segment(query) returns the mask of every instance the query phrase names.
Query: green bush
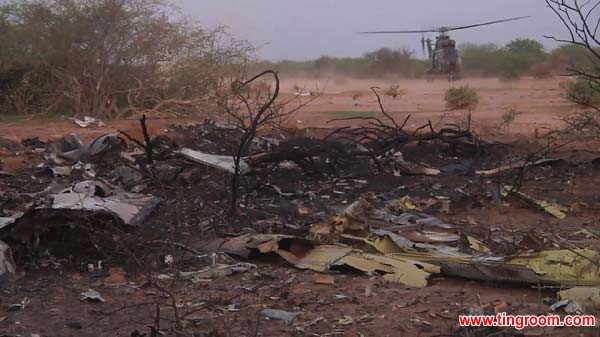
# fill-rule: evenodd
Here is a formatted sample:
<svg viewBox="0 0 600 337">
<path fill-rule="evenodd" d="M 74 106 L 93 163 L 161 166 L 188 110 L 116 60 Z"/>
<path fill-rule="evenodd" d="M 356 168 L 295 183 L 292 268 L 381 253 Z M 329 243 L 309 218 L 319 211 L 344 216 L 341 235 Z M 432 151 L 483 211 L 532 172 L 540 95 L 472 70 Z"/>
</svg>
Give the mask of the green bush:
<svg viewBox="0 0 600 337">
<path fill-rule="evenodd" d="M 494 76 L 498 75 L 499 53 L 501 48 L 493 44 L 478 44 L 466 43 L 459 46 L 462 60 L 462 68 L 465 73 L 469 75 L 488 76 Z"/>
<path fill-rule="evenodd" d="M 501 116 L 501 121 L 500 126 L 508 129 L 510 126 L 515 120 L 519 115 L 523 114 L 523 112 L 519 111 L 514 108 L 511 108 Z"/>
<path fill-rule="evenodd" d="M 390 85 L 389 87 L 385 89 L 384 94 L 393 98 L 394 99 L 405 94 L 405 91 L 400 89 L 400 86 L 398 85 Z"/>
<path fill-rule="evenodd" d="M 566 97 L 575 103 L 586 106 L 600 106 L 600 83 L 593 82 L 585 79 L 576 79 L 578 80 L 565 82 L 561 83 L 561 87 L 565 90 Z"/>
<path fill-rule="evenodd" d="M 539 74 L 539 69 L 534 69 L 535 65 L 545 62 L 549 56 L 544 50 L 543 45 L 537 41 L 529 39 L 517 39 L 512 41 L 503 47 L 492 44 L 462 44 L 460 48 L 464 72 L 469 75 L 492 76 L 497 76 L 506 80 L 513 80 L 525 75 L 531 74 L 537 71 Z"/>
<path fill-rule="evenodd" d="M 546 61 L 547 57 L 543 44 L 535 40 L 529 39 L 517 39 L 511 41 L 506 47 L 507 56 L 511 59 L 512 63 L 511 66 L 516 68 L 521 74 L 529 73 L 534 65 Z"/>
<path fill-rule="evenodd" d="M 275 70 L 286 76 L 306 76 L 316 78 L 325 78 L 334 75 L 347 76 L 357 78 L 388 77 L 419 78 L 425 75 L 430 66 L 429 60 L 424 60 L 415 58 L 412 51 L 405 49 L 398 49 L 383 48 L 365 54 L 361 57 L 342 57 L 322 56 L 313 60 L 298 61 L 284 60 L 275 62 L 267 61 L 262 61 L 249 64 L 249 69 L 253 72 L 258 72 L 266 68 Z"/>
<path fill-rule="evenodd" d="M 547 62 L 543 62 L 543 63 L 538 64 L 533 67 L 531 72 L 534 77 L 538 79 L 542 79 L 551 77 L 553 73 L 553 67 L 551 63 Z"/>
<path fill-rule="evenodd" d="M 583 46 L 570 44 L 566 44 L 559 47 L 552 51 L 552 55 L 556 55 L 560 56 L 565 57 L 568 64 L 568 66 L 579 69 L 586 69 L 586 70 L 595 68 L 594 57 L 592 53 Z M 600 49 L 597 50 L 600 52 Z"/>
<path fill-rule="evenodd" d="M 446 107 L 451 110 L 464 109 L 468 109 L 470 110 L 476 108 L 479 102 L 479 98 L 477 92 L 472 88 L 468 86 L 462 86 L 458 88 L 453 87 L 448 90 L 445 95 Z"/>
<path fill-rule="evenodd" d="M 540 42 L 530 39 L 514 39 L 504 46 L 492 44 L 478 44 L 466 43 L 459 46 L 462 63 L 461 72 L 466 76 L 474 76 L 499 77 L 506 80 L 514 80 L 522 76 L 531 75 L 541 78 L 549 76 L 557 69 L 559 73 L 566 67 L 564 63 L 570 60 L 575 64 L 580 64 L 588 56 L 582 48 L 562 47 L 551 53 L 547 53 Z M 418 58 L 412 50 L 402 49 L 381 48 L 358 57 L 348 57 L 342 58 L 330 56 L 323 56 L 314 60 L 298 61 L 285 60 L 277 62 L 262 61 L 254 64 L 250 64 L 251 69 L 259 71 L 265 68 L 270 68 L 279 71 L 287 76 L 306 76 L 320 78 L 339 75 L 357 78 L 387 77 L 396 78 L 422 78 L 431 66 L 430 60 Z"/>
<path fill-rule="evenodd" d="M 498 60 L 498 66 L 499 76 L 501 80 L 507 81 L 518 80 L 524 73 L 524 69 L 519 65 L 520 61 L 518 57 L 505 50 L 500 52 L 500 56 Z"/>
</svg>

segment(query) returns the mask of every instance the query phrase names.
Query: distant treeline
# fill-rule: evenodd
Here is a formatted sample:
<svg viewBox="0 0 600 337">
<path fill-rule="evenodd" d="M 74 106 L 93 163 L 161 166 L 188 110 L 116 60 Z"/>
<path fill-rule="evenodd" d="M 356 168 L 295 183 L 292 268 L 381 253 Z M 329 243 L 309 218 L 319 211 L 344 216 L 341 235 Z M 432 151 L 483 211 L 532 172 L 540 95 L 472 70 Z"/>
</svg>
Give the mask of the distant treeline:
<svg viewBox="0 0 600 337">
<path fill-rule="evenodd" d="M 564 72 L 570 67 L 599 69 L 600 65 L 595 65 L 584 48 L 576 45 L 563 45 L 549 52 L 545 50 L 543 45 L 538 41 L 530 39 L 516 39 L 504 46 L 500 46 L 493 44 L 477 44 L 467 43 L 459 46 L 462 62 L 462 73 L 466 76 L 500 77 L 507 79 L 511 79 L 529 75 L 539 77 L 544 77 Z M 423 77 L 430 66 L 430 61 L 416 58 L 413 51 L 405 49 L 382 48 L 376 51 L 368 53 L 361 57 L 349 58 L 340 58 L 324 56 L 314 60 L 296 61 L 285 60 L 277 62 L 264 61 L 256 62 L 250 66 L 254 70 L 269 68 L 275 69 L 287 75 L 296 76 L 325 77 L 335 75 L 359 78 L 390 76 L 394 77 L 415 78 Z"/>
</svg>

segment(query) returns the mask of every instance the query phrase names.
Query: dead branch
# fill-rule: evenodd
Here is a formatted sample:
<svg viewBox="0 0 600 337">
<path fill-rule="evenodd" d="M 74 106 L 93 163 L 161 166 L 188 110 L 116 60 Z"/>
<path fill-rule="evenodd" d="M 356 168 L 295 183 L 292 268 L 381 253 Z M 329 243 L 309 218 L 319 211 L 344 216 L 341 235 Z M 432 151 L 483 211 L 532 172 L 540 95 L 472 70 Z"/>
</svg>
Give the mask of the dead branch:
<svg viewBox="0 0 600 337">
<path fill-rule="evenodd" d="M 125 136 L 128 140 L 133 142 L 142 148 L 145 152 L 147 163 L 147 170 L 145 170 L 148 176 L 155 179 L 154 168 L 154 146 L 153 142 L 150 137 L 147 127 L 146 122 L 146 115 L 143 115 L 140 121 L 142 132 L 144 139 L 144 143 L 131 136 L 124 131 L 118 130 L 119 133 Z M 145 167 L 145 165 L 140 165 L 141 168 Z"/>
<path fill-rule="evenodd" d="M 243 82 L 238 82 L 239 87 L 233 89 L 239 92 L 239 90 L 258 79 L 269 74 L 273 76 L 275 80 L 275 89 L 273 93 L 261 107 L 254 114 L 250 106 L 244 97 L 244 103 L 248 108 L 248 114 L 251 119 L 249 126 L 245 128 L 236 153 L 234 157 L 234 172 L 231 185 L 232 191 L 231 215 L 235 214 L 237 210 L 238 188 L 240 176 L 240 165 L 242 156 L 247 153 L 259 127 L 271 118 L 276 117 L 272 114 L 267 113 L 279 95 L 280 87 L 280 80 L 277 72 L 271 70 L 267 70 Z M 239 98 L 244 96 L 238 95 Z"/>
<path fill-rule="evenodd" d="M 299 96 L 295 96 L 282 102 L 277 102 L 280 92 L 280 81 L 278 73 L 272 70 L 266 70 L 246 80 L 238 80 L 231 83 L 229 91 L 220 97 L 220 105 L 225 112 L 229 122 L 233 122 L 242 132 L 234 158 L 234 173 L 231 184 L 232 196 L 231 213 L 234 214 L 237 209 L 238 192 L 241 176 L 239 168 L 242 157 L 248 156 L 254 139 L 260 130 L 275 130 L 280 129 L 284 122 L 299 110 L 319 97 L 320 93 L 303 102 Z M 271 86 L 258 81 L 266 76 L 274 76 L 274 90 L 271 92 Z M 292 103 L 297 103 L 294 107 L 288 108 Z M 257 85 L 250 85 L 257 82 Z"/>
<path fill-rule="evenodd" d="M 600 1 L 590 4 L 591 0 L 581 4 L 577 0 L 573 1 L 561 0 L 545 0 L 548 7 L 555 13 L 569 33 L 570 39 L 563 39 L 552 36 L 545 36 L 559 42 L 563 42 L 582 46 L 600 61 L 600 52 L 593 47 L 600 45 L 600 40 L 597 36 L 598 29 L 600 25 L 600 21 L 598 14 L 600 7 Z M 597 23 L 591 22 L 594 17 Z M 594 27 L 591 26 L 593 23 Z"/>
<path fill-rule="evenodd" d="M 151 140 L 147 129 L 146 120 L 146 115 L 144 114 L 140 120 L 140 122 L 145 142 L 146 147 L 145 145 L 146 156 L 149 164 L 152 169 L 154 165 L 153 154 L 153 144 Z"/>
<path fill-rule="evenodd" d="M 600 1 L 586 1 L 582 3 L 577 0 L 545 0 L 547 7 L 549 7 L 559 19 L 569 34 L 569 38 L 557 38 L 553 36 L 545 36 L 556 41 L 566 43 L 582 47 L 588 55 L 591 65 L 591 69 L 583 69 L 575 67 L 569 67 L 567 76 L 571 76 L 586 81 L 593 91 L 600 94 L 600 48 L 600 39 L 597 34 L 600 27 Z M 568 91 L 567 94 L 570 100 L 587 108 L 593 109 L 596 113 L 600 112 L 600 107 L 581 100 L 580 98 Z"/>
<path fill-rule="evenodd" d="M 337 129 L 328 134 L 325 138 L 325 141 L 333 137 L 340 139 L 350 139 L 359 144 L 368 150 L 367 155 L 373 158 L 380 156 L 397 147 L 414 142 L 419 143 L 438 140 L 447 143 L 453 153 L 459 145 L 466 148 L 472 148 L 475 152 L 479 151 L 479 143 L 476 135 L 471 132 L 471 116 L 470 111 L 467 120 L 467 129 L 463 130 L 457 125 L 453 125 L 447 124 L 442 128 L 436 131 L 431 121 L 411 132 L 406 131 L 405 128 L 411 116 L 412 115 L 408 114 L 400 125 L 390 114 L 386 112 L 377 91 L 377 87 L 370 88 L 377 97 L 383 120 L 375 116 L 361 117 L 354 117 L 338 119 L 331 119 L 328 123 L 339 121 L 357 121 L 366 122 L 366 126 L 356 128 L 345 126 Z M 428 132 L 421 132 L 427 128 Z M 380 165 L 375 161 L 378 166 Z"/>
<path fill-rule="evenodd" d="M 377 89 L 381 89 L 378 87 L 370 87 L 371 91 L 374 93 L 377 98 L 381 113 L 389 120 L 390 120 L 396 129 L 402 129 L 410 117 L 410 114 L 407 118 L 403 126 L 399 126 L 396 122 L 394 118 L 393 118 L 388 114 L 386 112 L 383 106 L 381 98 L 378 92 L 377 93 Z"/>
<path fill-rule="evenodd" d="M 540 149 L 532 153 L 529 153 L 525 158 L 524 166 L 523 164 L 519 169 L 518 172 L 510 186 L 509 194 L 514 194 L 518 193 L 522 186 L 526 177 L 532 168 L 536 166 L 535 163 L 544 158 L 550 153 L 555 151 L 567 145 L 570 141 L 558 143 L 554 140 L 548 137 L 548 141 L 546 145 Z"/>
</svg>

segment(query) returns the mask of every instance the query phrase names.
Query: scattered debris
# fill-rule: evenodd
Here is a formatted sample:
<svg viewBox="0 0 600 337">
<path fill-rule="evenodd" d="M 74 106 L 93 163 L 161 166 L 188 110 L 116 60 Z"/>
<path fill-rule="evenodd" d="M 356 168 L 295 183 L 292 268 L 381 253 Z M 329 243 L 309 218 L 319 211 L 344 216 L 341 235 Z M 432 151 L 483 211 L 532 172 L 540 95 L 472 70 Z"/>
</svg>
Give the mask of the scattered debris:
<svg viewBox="0 0 600 337">
<path fill-rule="evenodd" d="M 417 210 L 422 211 L 417 204 L 418 203 L 414 199 L 407 195 L 397 200 L 388 203 L 388 207 L 395 209 L 396 211 L 400 211 L 403 212 Z"/>
<path fill-rule="evenodd" d="M 431 168 L 424 165 L 412 163 L 405 160 L 403 154 L 400 152 L 387 153 L 385 157 L 380 158 L 381 163 L 386 167 L 390 169 L 395 176 L 399 176 L 404 174 L 411 175 L 425 175 L 434 176 L 438 175 L 442 172 L 438 169 Z"/>
<path fill-rule="evenodd" d="M 107 287 L 113 287 L 125 285 L 127 283 L 127 279 L 126 279 L 124 270 L 121 268 L 113 267 L 108 270 L 109 274 L 103 281 L 103 285 Z M 100 260 L 98 263 L 99 270 L 102 270 Z"/>
<path fill-rule="evenodd" d="M 482 303 L 482 305 L 475 306 L 471 308 L 469 308 L 468 313 L 471 315 L 492 315 L 494 316 L 500 313 L 509 312 L 510 304 L 505 301 L 501 300 L 497 300 L 487 303 Z"/>
<path fill-rule="evenodd" d="M 87 291 L 81 293 L 81 301 L 96 302 L 100 302 L 104 303 L 105 299 L 102 297 L 100 293 L 92 289 L 88 289 Z"/>
<path fill-rule="evenodd" d="M 96 127 L 100 127 L 104 126 L 104 124 L 101 120 L 88 116 L 84 116 L 84 118 L 83 119 L 71 118 L 70 119 L 74 121 L 75 124 L 82 128 L 86 128 L 91 126 Z"/>
<path fill-rule="evenodd" d="M 316 274 L 314 278 L 314 282 L 315 284 L 328 285 L 335 285 L 335 279 L 332 275 L 322 274 Z"/>
<path fill-rule="evenodd" d="M 474 172 L 479 175 L 483 175 L 488 176 L 495 175 L 504 171 L 516 169 L 521 168 L 527 165 L 531 167 L 549 165 L 561 162 L 564 162 L 565 158 L 544 158 L 546 159 L 541 159 L 534 162 L 530 163 L 524 160 L 522 160 L 507 164 L 494 169 L 488 170 L 480 170 Z"/>
<path fill-rule="evenodd" d="M 125 224 L 132 226 L 139 226 L 143 221 L 161 201 L 160 198 L 150 195 L 146 195 L 126 192 L 121 190 L 114 190 L 109 186 L 101 181 L 86 180 L 75 184 L 71 187 L 59 193 L 49 195 L 47 201 L 36 207 L 32 211 L 38 220 L 45 216 L 55 216 L 59 214 L 64 217 L 74 216 L 85 217 L 91 214 L 106 213 L 115 216 Z"/>
<path fill-rule="evenodd" d="M 85 162 L 98 157 L 112 150 L 118 149 L 124 144 L 124 140 L 119 137 L 119 134 L 109 134 L 98 137 L 94 139 L 88 144 L 83 143 L 77 134 L 70 134 L 47 146 L 45 156 L 49 165 L 62 165 L 70 163 L 74 163 L 80 161 Z"/>
<path fill-rule="evenodd" d="M 418 328 L 422 331 L 427 332 L 431 332 L 433 329 L 433 325 L 431 322 L 418 318 L 411 318 L 410 321 L 413 325 L 413 326 Z"/>
<path fill-rule="evenodd" d="M 581 304 L 583 307 L 591 309 L 589 311 L 600 309 L 600 288 L 594 287 L 579 287 L 560 291 L 558 293 L 560 299 L 565 300 L 571 300 Z"/>
<path fill-rule="evenodd" d="M 14 277 L 16 272 L 16 268 L 10 247 L 2 241 L 0 241 L 0 289 L 1 289 L 10 284 Z"/>
<path fill-rule="evenodd" d="M 22 212 L 11 212 L 5 211 L 5 213 L 10 213 L 10 216 L 6 216 L 0 217 L 0 229 L 7 226 L 12 224 L 15 222 L 25 214 Z"/>
<path fill-rule="evenodd" d="M 555 312 L 560 309 L 562 309 L 566 314 L 573 315 L 580 315 L 586 312 L 584 311 L 583 307 L 576 301 L 571 299 L 564 299 L 553 304 L 549 309 L 554 312 Z"/>
<path fill-rule="evenodd" d="M 10 311 L 19 310 L 24 310 L 30 303 L 31 302 L 29 298 L 28 297 L 24 297 L 19 303 L 12 304 L 8 306 L 8 310 Z"/>
<path fill-rule="evenodd" d="M 345 315 L 345 316 L 337 320 L 336 325 L 347 326 L 355 323 L 354 319 L 350 316 L 349 315 Z"/>
<path fill-rule="evenodd" d="M 73 168 L 69 166 L 54 166 L 49 168 L 51 171 L 54 177 L 58 178 L 70 176 L 72 172 Z"/>
<path fill-rule="evenodd" d="M 301 89 L 294 92 L 294 96 L 303 97 L 318 96 L 319 94 L 318 92 L 312 91 L 307 91 L 303 89 Z"/>
<path fill-rule="evenodd" d="M 297 332 L 304 332 L 311 327 L 325 320 L 325 318 L 321 316 L 318 317 L 312 320 L 297 326 L 295 328 Z"/>
<path fill-rule="evenodd" d="M 200 282 L 207 279 L 215 279 L 220 278 L 234 274 L 247 272 L 253 269 L 257 269 L 256 265 L 248 263 L 238 263 L 233 265 L 226 265 L 218 264 L 199 271 L 185 272 L 180 272 L 179 274 L 181 278 L 186 279 L 190 279 L 194 282 Z M 169 280 L 174 277 L 171 275 L 167 275 L 163 274 L 157 276 L 157 279 L 162 280 Z"/>
<path fill-rule="evenodd" d="M 302 239 L 288 236 L 276 235 L 256 235 L 239 237 L 220 245 L 223 252 L 232 254 L 241 253 L 247 257 L 252 249 L 264 254 L 274 252 L 300 269 L 307 269 L 322 273 L 333 272 L 343 267 L 347 267 L 370 274 L 377 273 L 382 274 L 384 279 L 415 287 L 425 287 L 430 274 L 439 273 L 440 269 L 434 265 L 400 257 L 389 257 L 365 253 L 356 249 L 341 246 L 331 245 L 315 246 L 312 242 Z M 289 250 L 283 249 L 290 246 Z"/>
<path fill-rule="evenodd" d="M 598 257 L 596 251 L 586 250 L 558 250 L 540 252 L 536 254 L 510 257 L 496 256 L 488 254 L 481 256 L 461 257 L 440 255 L 439 252 L 435 254 L 406 254 L 413 259 L 439 265 L 443 274 L 477 280 L 515 283 L 559 285 L 580 286 L 600 284 L 599 267 L 595 262 Z"/>
<path fill-rule="evenodd" d="M 301 313 L 302 312 L 289 312 L 281 310 L 273 309 L 264 309 L 261 311 L 261 315 L 272 319 L 281 320 L 285 322 L 286 323 L 291 325 L 294 321 Z"/>
<path fill-rule="evenodd" d="M 126 185 L 138 182 L 142 180 L 143 178 L 142 174 L 136 169 L 130 166 L 119 166 L 109 173 L 108 178 L 114 182 L 118 182 Z"/>
<path fill-rule="evenodd" d="M 515 195 L 523 200 L 528 202 L 533 205 L 546 212 L 561 220 L 566 218 L 568 209 L 567 207 L 551 203 L 543 200 L 539 200 L 532 197 L 522 192 L 518 191 L 513 191 L 513 187 L 508 185 L 503 187 L 503 191 L 502 192 L 503 196 L 507 196 L 511 194 Z"/>
<path fill-rule="evenodd" d="M 83 328 L 83 325 L 79 322 L 68 322 L 64 325 L 67 327 L 72 329 L 76 329 L 78 330 Z"/>
<path fill-rule="evenodd" d="M 457 242 L 461 237 L 455 234 L 427 231 L 407 231 L 402 234 L 404 238 L 411 240 L 412 242 L 429 243 L 450 243 Z"/>
<path fill-rule="evenodd" d="M 273 190 L 281 196 L 284 197 L 290 197 L 295 195 L 295 193 L 287 193 L 283 192 L 281 188 L 275 185 L 269 184 L 266 185 L 269 186 L 273 188 Z"/>
<path fill-rule="evenodd" d="M 184 148 L 180 150 L 179 149 L 179 153 L 188 159 L 198 163 L 222 170 L 233 174 L 235 171 L 234 156 L 229 156 L 215 155 L 199 152 L 188 148 Z M 244 173 L 248 172 L 249 168 L 246 162 L 246 158 L 240 158 L 240 172 Z"/>
<path fill-rule="evenodd" d="M 361 198 L 347 207 L 344 211 L 344 216 L 346 216 L 345 225 L 339 228 L 363 229 L 367 223 L 373 227 L 390 230 L 395 229 L 404 229 L 418 227 L 423 228 L 423 226 L 445 228 L 454 228 L 454 226 L 429 215 L 423 213 L 411 212 L 405 212 L 399 215 L 393 214 L 387 210 L 375 208 L 369 200 L 374 197 L 368 195 Z M 397 227 L 389 224 L 402 225 Z"/>
</svg>

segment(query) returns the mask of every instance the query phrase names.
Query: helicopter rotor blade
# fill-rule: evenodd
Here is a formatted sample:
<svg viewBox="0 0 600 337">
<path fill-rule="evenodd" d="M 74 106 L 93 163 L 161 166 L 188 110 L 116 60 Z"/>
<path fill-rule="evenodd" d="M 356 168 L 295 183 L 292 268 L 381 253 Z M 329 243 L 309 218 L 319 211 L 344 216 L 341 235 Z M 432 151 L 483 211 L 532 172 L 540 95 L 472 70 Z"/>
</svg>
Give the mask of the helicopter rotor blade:
<svg viewBox="0 0 600 337">
<path fill-rule="evenodd" d="M 472 28 L 482 26 L 489 25 L 511 21 L 519 20 L 532 17 L 530 16 L 521 16 L 523 17 L 518 17 L 506 19 L 487 22 L 470 25 L 463 26 L 447 27 L 441 27 L 432 29 L 418 30 L 405 30 L 383 31 L 371 31 L 357 32 L 357 34 L 398 34 L 431 33 L 443 33 L 451 31 Z"/>
<path fill-rule="evenodd" d="M 506 19 L 487 22 L 470 25 L 465 26 L 449 27 L 445 27 L 439 28 L 439 32 L 445 32 L 464 29 L 472 28 L 482 26 L 489 25 L 506 22 L 519 20 L 527 18 L 529 18 L 532 16 L 521 16 L 523 17 L 518 17 Z"/>
<path fill-rule="evenodd" d="M 407 33 L 405 34 L 420 33 L 434 33 L 438 31 L 435 29 L 429 29 L 427 30 L 411 30 L 391 31 L 373 31 L 357 32 L 357 34 L 402 34 Z"/>
</svg>

